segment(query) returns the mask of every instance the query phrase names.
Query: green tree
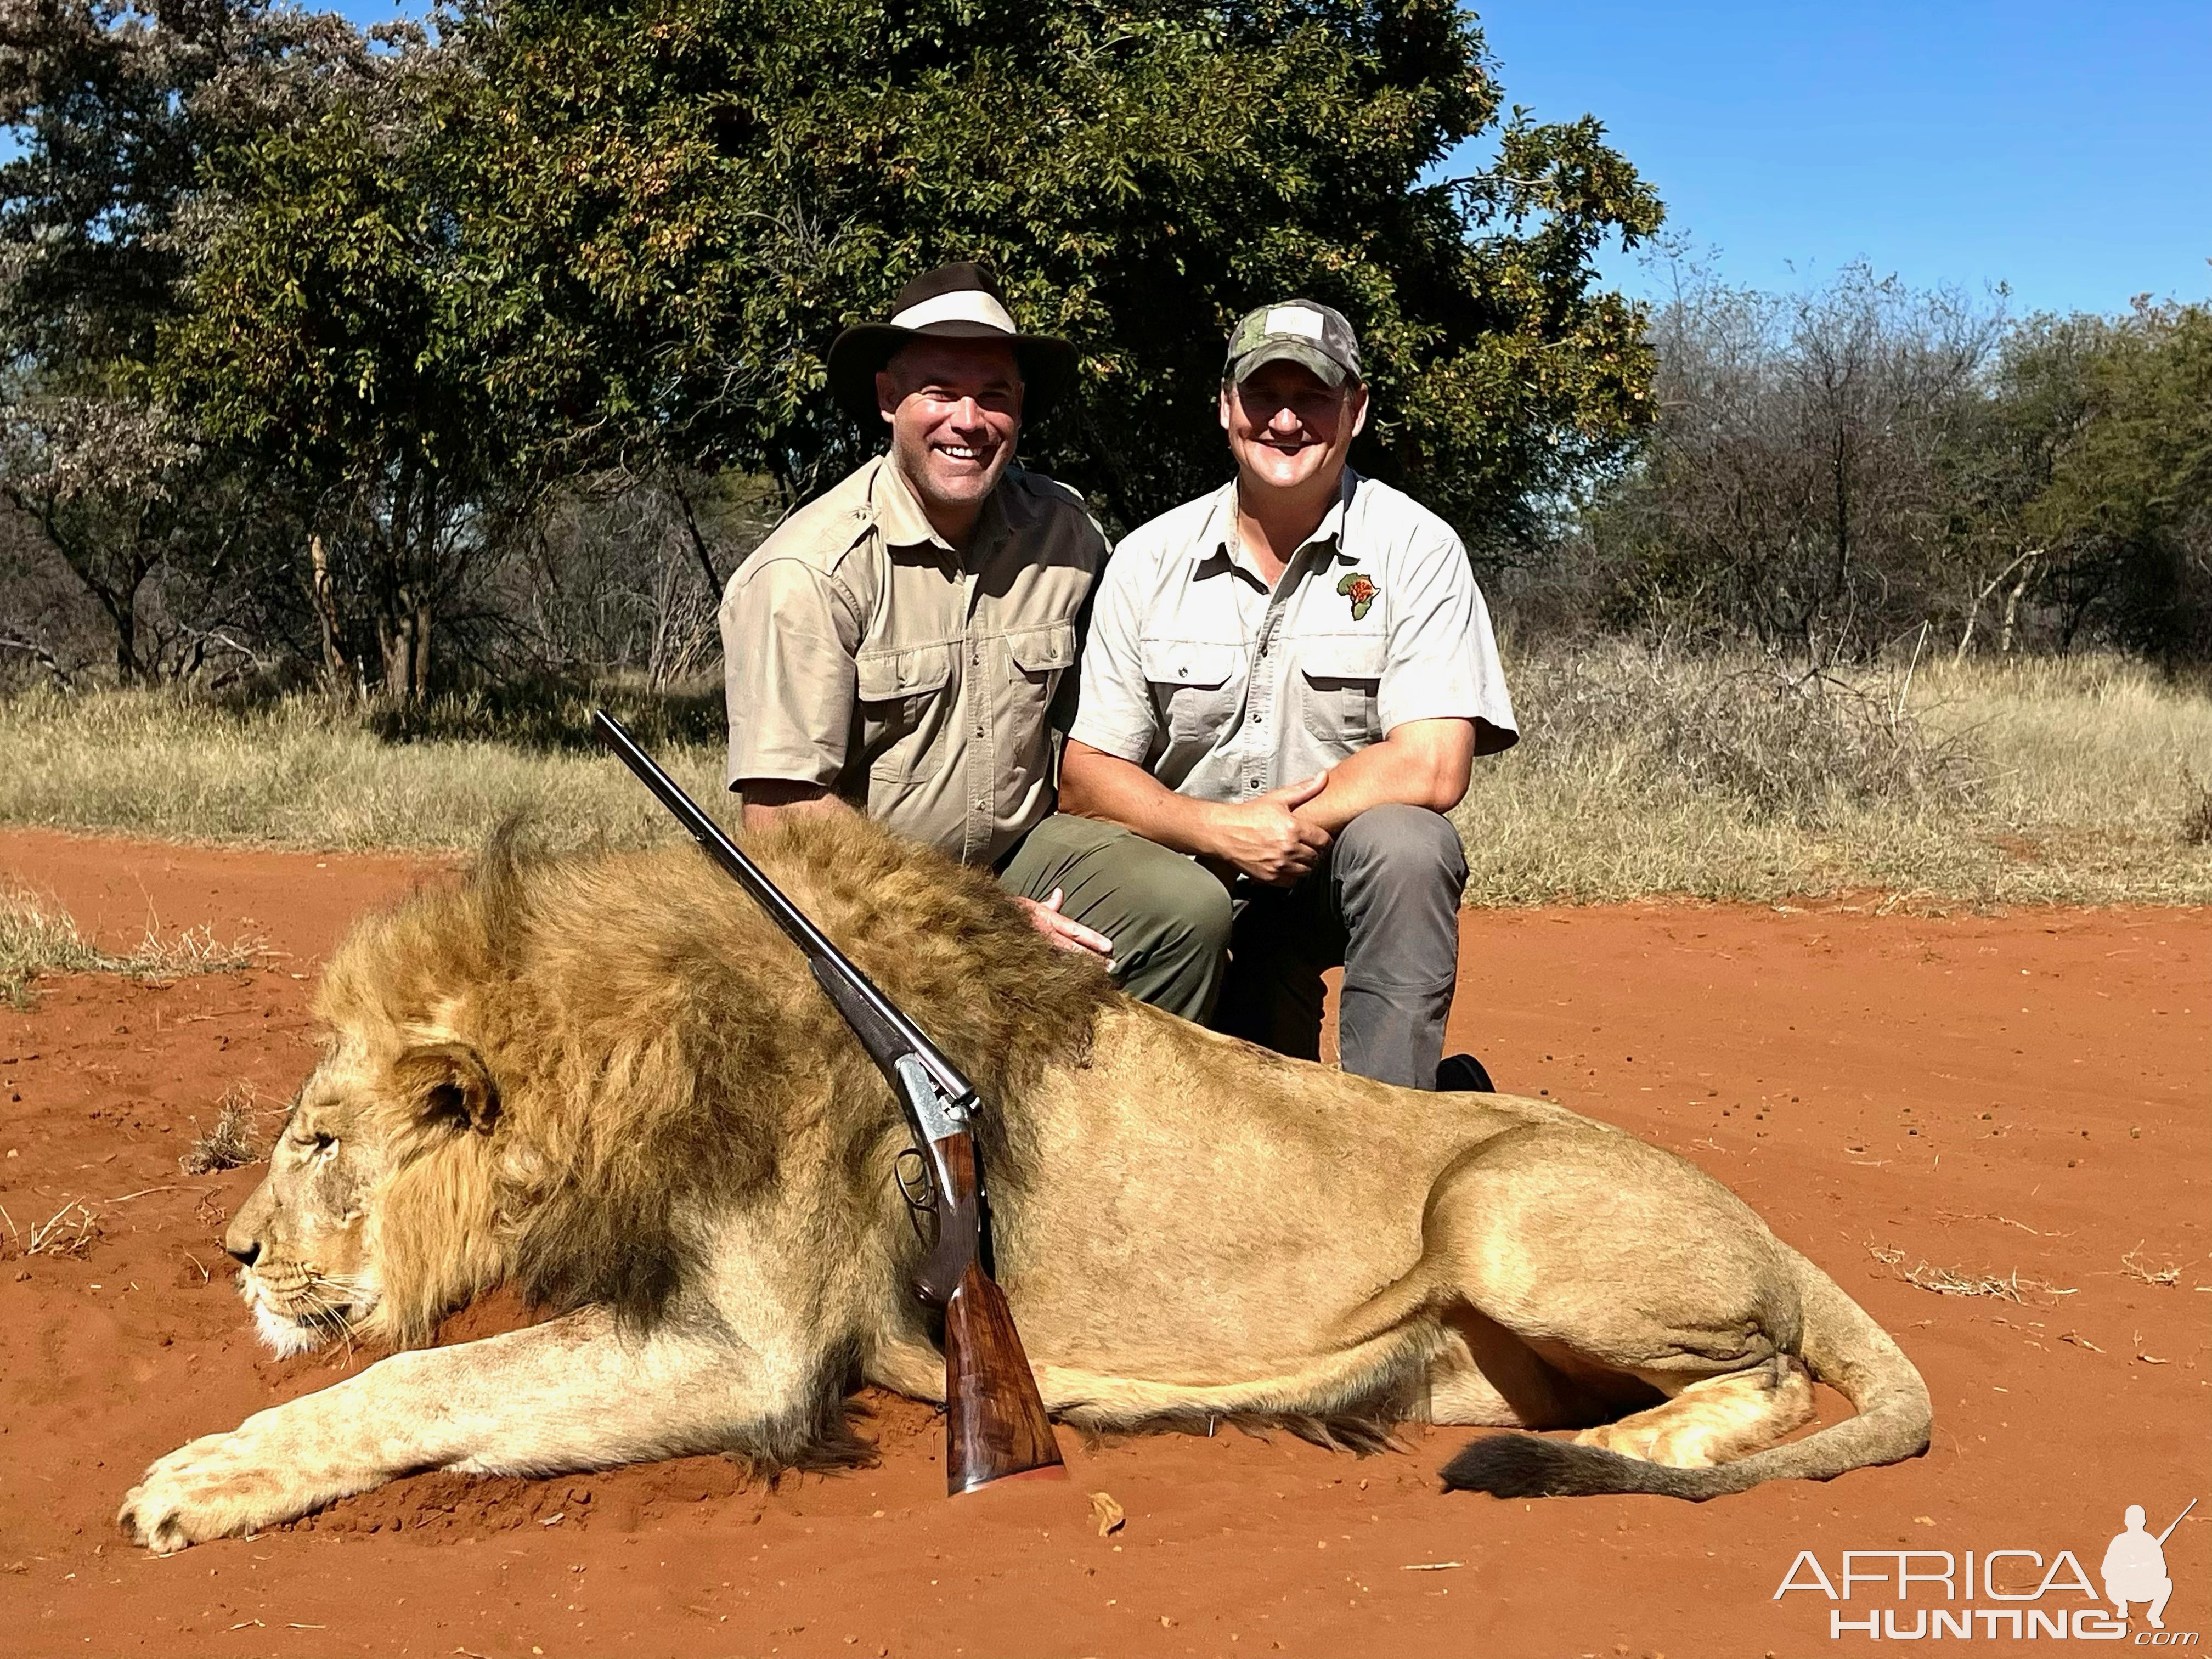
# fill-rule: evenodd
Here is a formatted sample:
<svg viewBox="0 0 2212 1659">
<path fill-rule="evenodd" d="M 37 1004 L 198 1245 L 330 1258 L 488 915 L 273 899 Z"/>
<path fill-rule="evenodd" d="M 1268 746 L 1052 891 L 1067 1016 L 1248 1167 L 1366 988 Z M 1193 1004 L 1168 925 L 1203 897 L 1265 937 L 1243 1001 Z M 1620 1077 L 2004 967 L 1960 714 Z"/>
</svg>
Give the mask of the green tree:
<svg viewBox="0 0 2212 1659">
<path fill-rule="evenodd" d="M 2061 642 L 2068 645 L 2085 632 L 2158 657 L 2202 661 L 2212 654 L 2212 307 L 2140 301 L 2131 313 L 2099 328 L 2093 351 L 2071 353 L 2065 327 L 2046 327 L 2023 368 L 2061 359 L 2077 390 L 2079 410 L 2063 409 L 2047 482 L 2022 515 L 2032 531 L 2053 550 Z"/>
<path fill-rule="evenodd" d="M 104 620 L 118 679 L 194 672 L 212 652 L 252 659 L 242 636 L 272 622 L 265 562 L 283 540 L 263 479 L 240 458 L 209 447 L 191 422 L 160 401 L 150 374 L 158 331 L 185 306 L 185 283 L 207 222 L 196 210 L 209 158 L 244 136 L 290 118 L 371 67 L 370 45 L 340 18 L 243 0 L 0 0 L 0 123 L 15 142 L 0 170 L 0 495 L 29 547 L 58 559 Z M 58 663 L 49 629 L 0 614 L 0 635 Z M 8 595 L 36 586 L 13 569 Z"/>
<path fill-rule="evenodd" d="M 321 112 L 237 147 L 218 159 L 214 225 L 192 276 L 193 307 L 163 333 L 158 382 L 217 441 L 268 463 L 314 505 L 306 579 L 318 611 L 327 673 L 418 701 L 432 689 L 439 617 L 453 616 L 489 555 L 483 527 L 488 492 L 501 472 L 501 426 L 453 309 L 460 295 L 456 208 L 446 187 L 423 62 L 402 60 Z"/>
<path fill-rule="evenodd" d="M 1943 540 L 1956 611 L 1954 660 L 1990 646 L 2004 655 L 2024 645 L 2038 615 L 2037 593 L 2051 592 L 2058 563 L 2037 504 L 2050 487 L 2059 459 L 2075 441 L 2090 414 L 2088 368 L 2104 349 L 2110 325 L 2100 316 L 2037 316 L 2022 320 L 2008 331 L 1973 405 L 1957 423 L 1943 457 L 1948 493 L 1948 519 Z"/>
<path fill-rule="evenodd" d="M 1531 537 L 1540 501 L 1629 444 L 1650 407 L 1641 309 L 1597 287 L 1591 255 L 1609 235 L 1633 245 L 1659 224 L 1658 202 L 1589 119 L 1550 127 L 1499 114 L 1499 95 L 1475 24 L 1449 0 L 1067 0 L 1043 8 L 999 0 L 477 0 L 456 25 L 465 67 L 444 118 L 473 301 L 469 320 L 495 392 L 545 470 L 732 466 L 770 474 L 794 495 L 822 487 L 880 441 L 840 417 L 823 392 L 823 356 L 842 325 L 882 313 L 903 281 L 942 259 L 981 257 L 996 265 L 1024 323 L 1070 336 L 1084 354 L 1081 396 L 1030 438 L 1031 453 L 1127 525 L 1218 481 L 1226 469 L 1212 407 L 1227 327 L 1249 305 L 1297 292 L 1340 306 L 1361 330 L 1378 404 L 1361 464 L 1419 491 L 1494 554 Z M 1468 138 L 1494 137 L 1496 164 L 1477 177 L 1435 179 L 1437 162 Z"/>
</svg>

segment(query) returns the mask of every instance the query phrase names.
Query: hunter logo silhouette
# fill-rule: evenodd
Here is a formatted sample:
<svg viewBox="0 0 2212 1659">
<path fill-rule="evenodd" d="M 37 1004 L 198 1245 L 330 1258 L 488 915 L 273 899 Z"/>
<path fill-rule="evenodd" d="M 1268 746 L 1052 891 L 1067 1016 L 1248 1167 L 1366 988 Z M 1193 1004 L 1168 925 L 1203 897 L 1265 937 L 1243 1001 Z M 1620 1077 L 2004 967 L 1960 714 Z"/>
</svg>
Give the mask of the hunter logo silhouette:
<svg viewBox="0 0 2212 1659">
<path fill-rule="evenodd" d="M 1351 599 L 1351 615 L 1354 621 L 1364 619 L 1378 592 L 1376 585 L 1365 574 L 1355 572 L 1343 577 L 1337 585 L 1335 592 Z"/>
<path fill-rule="evenodd" d="M 2142 1505 L 2129 1505 L 2124 1511 L 2124 1530 L 2110 1541 L 2100 1568 L 2107 1598 L 2114 1603 L 2120 1619 L 2126 1620 L 2130 1602 L 2147 1602 L 2147 1621 L 2154 1630 L 2164 1630 L 2162 1614 L 2172 1589 L 2162 1552 L 2162 1545 L 2196 1504 L 2193 1498 L 2173 1523 L 2158 1535 L 2147 1533 L 2145 1511 Z"/>
</svg>

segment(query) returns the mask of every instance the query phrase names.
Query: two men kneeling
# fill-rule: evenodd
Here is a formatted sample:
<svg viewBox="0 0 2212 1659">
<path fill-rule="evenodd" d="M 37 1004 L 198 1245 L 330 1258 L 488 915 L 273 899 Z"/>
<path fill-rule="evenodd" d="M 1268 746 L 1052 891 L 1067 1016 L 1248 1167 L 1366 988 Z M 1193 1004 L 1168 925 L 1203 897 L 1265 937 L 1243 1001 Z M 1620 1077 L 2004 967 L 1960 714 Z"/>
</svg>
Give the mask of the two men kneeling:
<svg viewBox="0 0 2212 1659">
<path fill-rule="evenodd" d="M 1148 1002 L 1294 1056 L 1318 1058 L 1324 969 L 1342 964 L 1339 1048 L 1345 1069 L 1401 1085 L 1436 1087 L 1455 975 L 1464 854 L 1445 814 L 1467 791 L 1474 757 L 1508 747 L 1517 735 L 1485 606 L 1458 537 L 1437 517 L 1347 464 L 1369 407 L 1355 334 L 1335 310 L 1297 299 L 1250 313 L 1231 335 L 1218 404 L 1236 478 L 1132 532 L 1113 552 L 1075 495 L 1014 462 L 1018 433 L 1073 384 L 1075 355 L 1065 341 L 1019 332 L 989 276 L 973 265 L 947 265 L 906 288 L 890 321 L 848 329 L 831 350 L 830 389 L 855 417 L 890 426 L 891 447 L 783 523 L 731 579 L 721 611 L 731 729 L 730 781 L 753 828 L 786 813 L 860 810 L 969 864 L 988 864 L 1056 944 L 1105 955 L 1123 989 Z M 1053 731 L 1065 733 L 1054 806 Z M 1471 1066 L 1444 1085 L 1487 1086 Z"/>
</svg>

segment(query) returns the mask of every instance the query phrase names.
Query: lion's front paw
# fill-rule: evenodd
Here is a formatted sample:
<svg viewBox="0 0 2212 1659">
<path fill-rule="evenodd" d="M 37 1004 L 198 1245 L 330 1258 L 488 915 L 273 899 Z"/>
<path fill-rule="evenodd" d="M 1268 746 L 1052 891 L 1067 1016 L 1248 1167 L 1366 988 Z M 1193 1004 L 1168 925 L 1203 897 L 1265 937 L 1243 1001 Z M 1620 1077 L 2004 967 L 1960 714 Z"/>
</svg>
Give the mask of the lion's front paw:
<svg viewBox="0 0 2212 1659">
<path fill-rule="evenodd" d="M 238 1431 L 198 1438 L 155 1462 L 126 1497 L 117 1520 L 133 1540 L 161 1554 L 172 1553 L 195 1543 L 242 1534 L 306 1513 L 324 1501 L 321 1495 L 302 1491 L 295 1473 L 279 1463 L 273 1465 L 257 1436 Z"/>
</svg>

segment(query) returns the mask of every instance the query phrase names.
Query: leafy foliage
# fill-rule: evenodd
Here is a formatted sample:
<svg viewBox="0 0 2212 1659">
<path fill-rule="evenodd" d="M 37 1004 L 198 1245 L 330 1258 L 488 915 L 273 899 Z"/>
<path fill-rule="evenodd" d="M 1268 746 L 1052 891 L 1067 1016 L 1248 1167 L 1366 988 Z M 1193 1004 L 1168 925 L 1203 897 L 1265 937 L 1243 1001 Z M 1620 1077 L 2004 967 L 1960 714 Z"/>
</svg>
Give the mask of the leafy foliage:
<svg viewBox="0 0 2212 1659">
<path fill-rule="evenodd" d="M 64 684 L 84 665 L 54 654 L 54 569 L 64 570 L 104 623 L 118 679 L 193 675 L 210 662 L 258 665 L 258 641 L 283 635 L 266 564 L 282 539 L 282 512 L 253 459 L 208 446 L 198 427 L 155 396 L 152 373 L 159 331 L 188 307 L 188 279 L 206 229 L 202 192 L 211 159 L 251 135 L 287 122 L 373 70 L 372 43 L 339 19 L 244 0 L 0 0 L 0 121 L 17 140 L 0 170 L 0 493 L 9 519 L 0 644 L 33 653 Z"/>
<path fill-rule="evenodd" d="M 2054 598 L 2069 641 L 2084 628 L 2149 654 L 2201 661 L 2212 653 L 2212 308 L 2140 303 L 2130 316 L 2087 328 L 2084 343 L 2068 341 L 2065 326 L 2043 319 L 2022 343 L 2017 372 L 2030 381 L 2060 357 L 2076 399 L 2063 400 L 2045 428 L 2053 453 L 2048 483 L 2025 514 L 2031 529 L 2057 550 Z"/>
<path fill-rule="evenodd" d="M 208 435 L 276 466 L 314 506 L 314 520 L 345 556 L 335 577 L 327 551 L 312 578 L 324 605 L 326 666 L 342 675 L 374 644 L 377 679 L 415 697 L 429 692 L 434 619 L 456 609 L 485 550 L 477 520 L 501 469 L 503 427 L 457 319 L 456 233 L 434 144 L 418 119 L 412 66 L 404 60 L 352 96 L 225 154 L 216 170 L 222 202 L 194 274 L 194 306 L 163 334 L 158 382 L 173 401 L 193 409 Z"/>
<path fill-rule="evenodd" d="M 847 424 L 823 392 L 827 348 L 847 322 L 882 314 L 903 281 L 945 258 L 981 257 L 997 267 L 1025 326 L 1066 334 L 1083 352 L 1083 394 L 1030 444 L 1051 471 L 1090 490 L 1126 526 L 1217 482 L 1224 469 L 1212 405 L 1227 327 L 1251 304 L 1298 293 L 1339 306 L 1360 326 L 1381 411 L 1361 460 L 1418 489 L 1492 548 L 1529 531 L 1529 501 L 1621 447 L 1644 418 L 1649 362 L 1638 309 L 1595 289 L 1589 253 L 1611 234 L 1635 242 L 1659 222 L 1657 201 L 1592 123 L 1504 125 L 1496 169 L 1472 180 L 1426 181 L 1439 157 L 1495 122 L 1499 98 L 1473 21 L 1446 0 L 1135 0 L 1019 8 L 1003 0 L 839 0 L 799 7 L 766 0 L 509 0 L 471 9 L 459 34 L 471 73 L 450 118 L 490 383 L 556 471 L 599 459 L 640 469 L 667 459 L 768 472 L 799 495 L 827 483 L 878 440 Z"/>
<path fill-rule="evenodd" d="M 1633 244 L 1658 224 L 1658 203 L 1589 119 L 1556 127 L 1505 118 L 1478 30 L 1449 0 L 1063 0 L 1042 12 L 1004 0 L 456 0 L 431 38 L 241 0 L 0 0 L 0 58 L 21 82 L 0 110 L 26 143 L 0 175 L 1 319 L 22 373 L 8 394 L 6 480 L 21 525 L 64 558 L 116 631 L 118 677 L 197 664 L 211 638 L 319 656 L 328 680 L 422 698 L 433 684 L 435 638 L 469 648 L 571 633 L 607 586 L 593 559 L 543 583 L 579 505 L 641 487 L 684 527 L 620 608 L 651 621 L 654 673 L 689 660 L 721 568 L 706 520 L 719 476 L 766 476 L 787 502 L 825 485 L 880 442 L 831 407 L 823 364 L 835 335 L 933 263 L 978 256 L 999 267 L 1027 325 L 1070 335 L 1083 351 L 1082 394 L 1029 438 L 1032 458 L 1085 489 L 1124 526 L 1215 483 L 1225 468 L 1212 408 L 1225 330 L 1252 303 L 1298 293 L 1338 304 L 1361 326 L 1379 399 L 1361 463 L 1424 494 L 1495 557 L 1532 542 L 1539 503 L 1625 450 L 1649 410 L 1640 310 L 1597 289 L 1590 255 L 1610 235 Z M 1496 166 L 1468 179 L 1434 178 L 1441 157 L 1480 134 L 1495 137 Z M 216 545 L 247 501 L 256 535 Z"/>
</svg>

